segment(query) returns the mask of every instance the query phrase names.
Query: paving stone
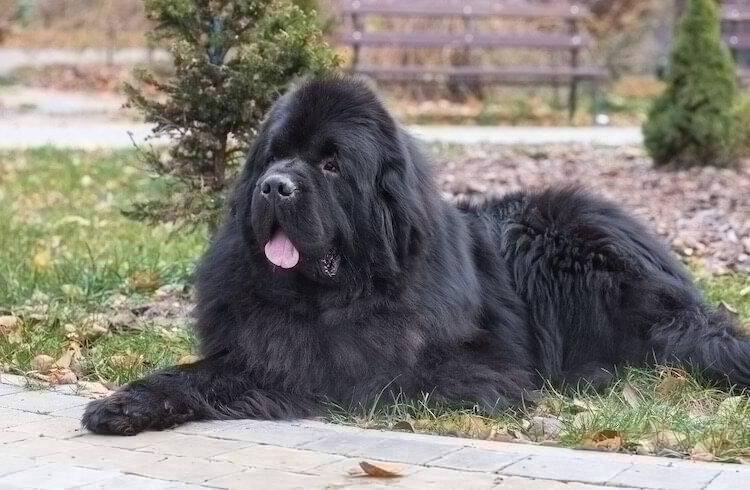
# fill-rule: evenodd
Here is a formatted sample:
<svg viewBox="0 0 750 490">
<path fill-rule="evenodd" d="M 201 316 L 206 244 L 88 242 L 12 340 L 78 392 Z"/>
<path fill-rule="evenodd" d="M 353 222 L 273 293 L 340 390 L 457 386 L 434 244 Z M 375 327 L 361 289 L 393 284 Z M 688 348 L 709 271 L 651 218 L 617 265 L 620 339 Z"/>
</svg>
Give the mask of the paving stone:
<svg viewBox="0 0 750 490">
<path fill-rule="evenodd" d="M 207 487 L 203 486 L 149 478 L 135 475 L 121 475 L 114 478 L 92 483 L 77 488 L 80 490 L 109 490 L 126 489 L 149 490 L 206 490 Z"/>
<path fill-rule="evenodd" d="M 441 468 L 426 468 L 395 482 L 398 488 L 427 489 L 443 490 L 453 488 L 464 490 L 487 490 L 495 488 L 498 483 L 502 482 L 502 478 L 496 474 L 459 471 Z"/>
<path fill-rule="evenodd" d="M 501 477 L 502 481 L 496 488 L 496 490 L 613 490 L 613 488 L 620 490 L 627 490 L 631 487 L 612 487 L 599 485 L 593 485 L 574 482 L 560 482 L 548 480 L 538 480 L 515 477 Z"/>
<path fill-rule="evenodd" d="M 23 391 L 23 387 L 13 385 L 9 384 L 0 384 L 0 396 L 2 396 L 20 392 L 21 391 Z"/>
<path fill-rule="evenodd" d="M 119 476 L 113 472 L 73 467 L 63 464 L 49 464 L 24 470 L 0 478 L 0 488 L 13 488 L 18 487 L 23 488 L 46 489 L 55 490 L 71 488 Z"/>
<path fill-rule="evenodd" d="M 438 442 L 414 441 L 405 444 L 393 439 L 370 446 L 366 446 L 353 453 L 354 455 L 379 459 L 386 461 L 391 461 L 414 464 L 423 464 L 447 455 L 458 450 L 456 446 L 442 444 Z"/>
<path fill-rule="evenodd" d="M 16 410 L 0 408 L 0 429 L 4 429 L 36 421 L 49 420 L 50 416 Z"/>
<path fill-rule="evenodd" d="M 750 480 L 750 470 L 743 468 L 741 469 L 725 469 L 714 479 L 710 483 L 704 490 L 736 490 L 746 488 Z"/>
<path fill-rule="evenodd" d="M 332 454 L 336 454 L 349 456 L 359 453 L 363 448 L 367 448 L 381 444 L 386 444 L 391 443 L 393 439 L 375 436 L 366 436 L 362 434 L 354 433 L 343 433 L 336 434 L 305 444 L 299 446 L 300 449 L 306 449 L 320 451 Z"/>
<path fill-rule="evenodd" d="M 60 440 L 47 437 L 34 437 L 0 445 L 0 455 L 16 456 L 34 458 L 61 452 L 76 452 L 87 448 L 91 446 L 70 440 Z"/>
<path fill-rule="evenodd" d="M 85 404 L 52 412 L 49 413 L 50 416 L 57 417 L 63 417 L 72 418 L 80 421 L 82 419 L 86 406 Z"/>
<path fill-rule="evenodd" d="M 36 421 L 23 424 L 13 427 L 12 431 L 22 432 L 38 436 L 43 436 L 52 437 L 58 439 L 66 439 L 79 436 L 84 432 L 79 421 L 74 419 L 61 417 L 50 417 L 40 421 Z"/>
<path fill-rule="evenodd" d="M 204 421 L 190 422 L 176 427 L 173 431 L 177 433 L 189 435 L 207 435 L 227 429 L 236 428 L 238 429 L 246 426 L 246 420 L 231 420 L 229 421 Z"/>
<path fill-rule="evenodd" d="M 4 373 L 0 373 L 0 384 L 14 386 L 24 388 L 29 384 L 29 379 L 23 376 L 15 375 Z"/>
<path fill-rule="evenodd" d="M 169 431 L 147 431 L 131 437 L 121 436 L 112 436 L 95 434 L 85 431 L 75 440 L 88 444 L 99 446 L 113 447 L 127 449 L 137 449 L 141 448 L 180 436 L 179 435 Z"/>
<path fill-rule="evenodd" d="M 336 486 L 343 483 L 343 476 L 340 482 L 334 481 L 328 478 L 317 475 L 301 474 L 268 469 L 251 469 L 238 473 L 207 481 L 206 485 L 233 490 L 261 489 L 286 490 L 306 490 L 328 488 L 348 488 L 344 486 Z"/>
<path fill-rule="evenodd" d="M 584 458 L 573 458 L 562 456 L 536 454 L 503 469 L 499 472 L 505 475 L 557 480 L 572 481 L 596 484 L 602 484 L 610 480 L 631 466 L 631 463 L 619 462 L 608 462 L 602 458 L 595 463 Z"/>
<path fill-rule="evenodd" d="M 317 452 L 281 447 L 262 445 L 256 445 L 212 458 L 216 460 L 225 461 L 245 466 L 274 469 L 293 472 L 301 472 L 324 465 L 344 460 L 344 457 Z"/>
<path fill-rule="evenodd" d="M 288 447 L 295 447 L 318 440 L 332 433 L 333 432 L 328 430 L 297 427 L 293 427 L 286 423 L 276 422 L 254 421 L 241 427 L 230 427 L 210 434 L 211 437 L 223 438 L 265 444 Z"/>
<path fill-rule="evenodd" d="M 84 467 L 93 469 L 127 471 L 140 468 L 166 459 L 167 455 L 140 452 L 118 448 L 94 446 L 87 446 L 76 451 L 56 453 L 38 458 L 41 461 L 53 463 L 64 463 L 70 465 Z"/>
<path fill-rule="evenodd" d="M 431 462 L 427 466 L 443 467 L 444 468 L 469 471 L 492 472 L 498 471 L 528 456 L 522 454 L 492 451 L 470 447 L 466 447 Z"/>
<path fill-rule="evenodd" d="M 0 397 L 0 408 L 8 408 L 25 411 L 45 414 L 69 408 L 86 404 L 88 400 L 81 397 L 60 394 L 44 390 L 18 392 L 11 396 L 4 396 Z"/>
<path fill-rule="evenodd" d="M 213 461 L 197 458 L 190 458 L 175 456 L 168 456 L 167 458 L 157 463 L 148 464 L 129 470 L 130 473 L 158 479 L 179 481 L 187 483 L 200 484 L 210 480 L 237 473 L 243 470 L 243 466 L 221 461 Z"/>
<path fill-rule="evenodd" d="M 197 435 L 189 435 L 175 434 L 171 438 L 137 449 L 140 451 L 169 455 L 192 457 L 199 457 L 210 458 L 224 453 L 235 452 L 254 444 L 246 441 L 239 441 L 224 439 L 220 439 L 205 437 Z"/>
<path fill-rule="evenodd" d="M 649 488 L 665 490 L 701 490 L 718 475 L 719 469 L 693 468 L 674 468 L 658 465 L 639 465 L 631 467 L 608 481 L 608 485 L 618 485 L 643 488 Z"/>
<path fill-rule="evenodd" d="M 346 458 L 339 461 L 314 468 L 307 471 L 307 473 L 335 476 L 346 475 L 348 476 L 353 474 L 358 475 L 363 474 L 360 466 L 360 462 L 364 461 L 364 458 Z M 407 476 L 424 469 L 422 466 L 382 461 L 370 458 L 365 458 L 368 463 L 396 472 L 400 475 Z"/>
<path fill-rule="evenodd" d="M 29 458 L 25 458 L 7 455 L 0 455 L 0 476 L 2 476 L 27 469 L 39 465 L 40 463 Z"/>
<path fill-rule="evenodd" d="M 0 444 L 3 444 L 23 440 L 33 437 L 28 433 L 16 432 L 12 430 L 4 429 L 6 430 L 0 431 Z"/>
</svg>

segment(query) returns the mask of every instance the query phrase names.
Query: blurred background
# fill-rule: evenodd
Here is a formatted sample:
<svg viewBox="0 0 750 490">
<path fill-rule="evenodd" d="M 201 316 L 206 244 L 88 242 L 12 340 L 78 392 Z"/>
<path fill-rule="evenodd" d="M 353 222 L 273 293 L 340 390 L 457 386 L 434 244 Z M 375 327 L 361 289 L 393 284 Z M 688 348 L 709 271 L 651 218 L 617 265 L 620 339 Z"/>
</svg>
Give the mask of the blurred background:
<svg viewBox="0 0 750 490">
<path fill-rule="evenodd" d="M 535 125 L 588 125 L 592 123 L 626 126 L 641 124 L 652 99 L 663 89 L 661 80 L 667 72 L 672 27 L 682 7 L 682 0 L 588 0 L 574 1 L 538 0 L 317 0 L 297 0 L 301 7 L 317 9 L 325 23 L 328 40 L 345 58 L 344 66 L 376 79 L 399 117 L 406 122 L 428 124 Z M 145 64 L 167 71 L 171 68 L 166 53 L 145 37 L 150 27 L 142 0 L 0 0 L 0 110 L 4 113 L 23 111 L 104 111 L 119 106 L 118 92 L 134 66 Z M 723 33 L 736 58 L 742 76 L 750 63 L 750 4 L 747 0 L 722 1 Z M 98 98 L 60 100 L 53 91 L 98 93 Z"/>
</svg>

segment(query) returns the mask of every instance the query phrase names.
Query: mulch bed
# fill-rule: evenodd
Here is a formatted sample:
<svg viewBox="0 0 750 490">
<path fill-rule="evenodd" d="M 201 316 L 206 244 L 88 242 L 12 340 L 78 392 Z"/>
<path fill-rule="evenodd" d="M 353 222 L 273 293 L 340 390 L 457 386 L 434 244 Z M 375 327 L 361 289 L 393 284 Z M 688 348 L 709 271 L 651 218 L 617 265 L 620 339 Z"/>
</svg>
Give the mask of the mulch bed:
<svg viewBox="0 0 750 490">
<path fill-rule="evenodd" d="M 654 169 L 651 162 L 640 148 L 600 148 L 564 146 L 508 147 L 478 145 L 465 147 L 434 147 L 439 174 L 439 182 L 444 192 L 451 197 L 475 197 L 487 194 L 500 194 L 512 191 L 574 184 L 622 204 L 665 240 L 677 253 L 713 274 L 724 274 L 732 272 L 750 272 L 750 162 L 745 162 L 739 171 L 715 169 L 710 167 L 671 172 Z"/>
</svg>

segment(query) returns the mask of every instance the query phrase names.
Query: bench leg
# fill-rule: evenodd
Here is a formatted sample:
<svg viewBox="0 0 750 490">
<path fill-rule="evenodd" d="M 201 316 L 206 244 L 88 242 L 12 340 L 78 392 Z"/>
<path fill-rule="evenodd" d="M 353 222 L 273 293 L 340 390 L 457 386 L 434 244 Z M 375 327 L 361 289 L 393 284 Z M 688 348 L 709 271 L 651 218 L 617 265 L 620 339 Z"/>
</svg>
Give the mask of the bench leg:
<svg viewBox="0 0 750 490">
<path fill-rule="evenodd" d="M 574 77 L 571 82 L 570 89 L 568 106 L 569 110 L 569 122 L 572 123 L 574 119 L 575 115 L 577 111 L 578 99 L 578 80 Z"/>
</svg>

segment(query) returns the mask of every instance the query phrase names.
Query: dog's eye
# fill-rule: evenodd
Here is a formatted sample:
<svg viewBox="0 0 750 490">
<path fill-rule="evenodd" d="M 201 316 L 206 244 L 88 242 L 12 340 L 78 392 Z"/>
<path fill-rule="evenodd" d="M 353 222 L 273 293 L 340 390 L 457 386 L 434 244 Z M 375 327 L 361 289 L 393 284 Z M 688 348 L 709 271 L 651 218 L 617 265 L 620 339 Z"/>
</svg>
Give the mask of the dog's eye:
<svg viewBox="0 0 750 490">
<path fill-rule="evenodd" d="M 339 168 L 335 160 L 333 159 L 328 159 L 323 162 L 323 170 L 329 172 L 333 173 L 337 173 L 339 172 Z"/>
</svg>

